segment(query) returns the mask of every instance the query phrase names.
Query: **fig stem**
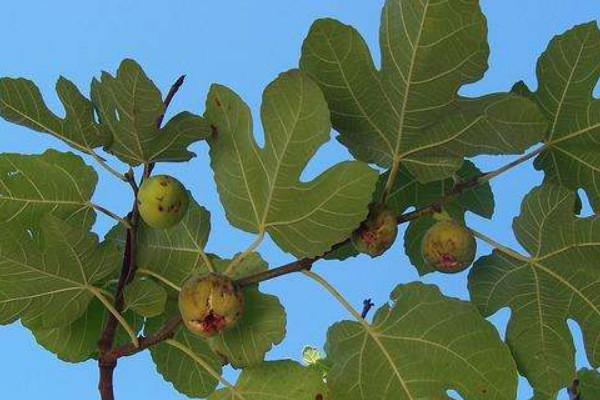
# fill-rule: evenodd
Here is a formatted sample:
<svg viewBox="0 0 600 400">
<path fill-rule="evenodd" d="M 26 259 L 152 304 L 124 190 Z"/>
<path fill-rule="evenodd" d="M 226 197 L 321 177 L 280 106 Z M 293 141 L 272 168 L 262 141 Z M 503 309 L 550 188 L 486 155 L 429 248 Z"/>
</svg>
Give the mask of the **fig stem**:
<svg viewBox="0 0 600 400">
<path fill-rule="evenodd" d="M 97 288 L 91 288 L 92 293 L 96 296 L 109 311 L 113 315 L 126 331 L 130 337 L 135 347 L 139 347 L 139 342 L 137 336 L 132 328 L 125 319 L 115 308 L 104 296 Z"/>
<path fill-rule="evenodd" d="M 232 392 L 235 397 L 241 400 L 246 400 L 243 396 L 237 392 L 236 388 L 216 371 L 202 358 L 195 353 L 188 347 L 176 340 L 172 339 L 168 339 L 164 342 L 171 346 L 176 348 L 185 354 L 192 359 L 206 370 L 212 377 L 216 379 L 228 389 Z"/>
<path fill-rule="evenodd" d="M 181 287 L 172 282 L 163 276 L 157 273 L 146 268 L 142 268 L 138 267 L 136 272 L 153 277 L 179 292 L 181 291 Z"/>
<path fill-rule="evenodd" d="M 238 265 L 250 254 L 258 248 L 264 239 L 265 235 L 265 231 L 261 231 L 247 249 L 241 253 L 237 255 L 227 268 L 224 273 L 224 275 L 229 275 L 234 269 Z"/>
<path fill-rule="evenodd" d="M 129 221 L 125 219 L 120 217 L 111 211 L 104 207 L 94 203 L 89 203 L 90 206 L 100 212 L 108 216 L 113 219 L 122 224 L 128 229 L 132 229 L 132 226 Z"/>
<path fill-rule="evenodd" d="M 485 242 L 494 248 L 512 257 L 525 262 L 530 262 L 531 260 L 530 258 L 519 253 L 508 247 L 503 245 L 491 238 L 482 233 L 472 229 L 469 229 L 474 236 L 479 239 Z"/>
<path fill-rule="evenodd" d="M 101 157 L 93 150 L 90 149 L 87 153 L 102 167 L 108 172 L 119 179 L 125 182 L 129 181 L 128 180 L 127 177 L 123 174 L 120 173 L 113 168 Z"/>
</svg>

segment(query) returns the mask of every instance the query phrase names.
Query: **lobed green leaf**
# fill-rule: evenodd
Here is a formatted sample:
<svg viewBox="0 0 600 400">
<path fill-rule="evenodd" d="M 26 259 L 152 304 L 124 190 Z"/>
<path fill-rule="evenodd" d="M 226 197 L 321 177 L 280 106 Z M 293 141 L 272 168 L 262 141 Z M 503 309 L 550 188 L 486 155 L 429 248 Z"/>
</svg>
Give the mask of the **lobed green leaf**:
<svg viewBox="0 0 600 400">
<path fill-rule="evenodd" d="M 595 345 L 600 339 L 600 299 L 597 295 L 600 283 L 597 262 L 600 258 L 600 224 L 597 217 L 577 218 L 574 214 L 575 194 L 567 188 L 547 183 L 532 191 L 523 202 L 520 216 L 514 220 L 513 227 L 518 241 L 530 255 L 517 257 L 497 250 L 476 262 L 469 275 L 469 289 L 472 300 L 486 317 L 507 306 L 513 311 L 506 332 L 506 340 L 517 363 L 520 373 L 526 377 L 534 388 L 536 399 L 554 399 L 558 391 L 569 383 L 575 373 L 574 348 L 572 335 L 567 324 L 569 318 L 579 323 L 583 333 L 587 356 L 594 367 L 600 365 L 600 353 Z"/>
<path fill-rule="evenodd" d="M 377 173 L 361 162 L 343 162 L 329 169 L 310 182 L 300 182 L 300 176 L 317 149 L 329 139 L 331 127 L 327 105 L 319 87 L 303 73 L 295 70 L 283 74 L 268 86 L 264 93 L 261 112 L 265 133 L 265 147 L 259 149 L 252 132 L 252 119 L 247 105 L 232 90 L 214 84 L 208 96 L 206 118 L 218 133 L 209 141 L 211 161 L 220 197 L 231 225 L 247 231 L 258 233 L 268 232 L 279 247 L 297 257 L 312 257 L 322 254 L 335 244 L 347 238 L 366 216 Z"/>
</svg>

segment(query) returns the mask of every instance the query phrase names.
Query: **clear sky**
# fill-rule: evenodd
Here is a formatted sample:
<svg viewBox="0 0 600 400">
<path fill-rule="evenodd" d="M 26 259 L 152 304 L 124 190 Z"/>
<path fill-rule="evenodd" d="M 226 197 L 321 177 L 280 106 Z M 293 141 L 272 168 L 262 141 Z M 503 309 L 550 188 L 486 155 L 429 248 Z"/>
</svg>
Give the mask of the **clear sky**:
<svg viewBox="0 0 600 400">
<path fill-rule="evenodd" d="M 211 0 L 67 0 L 53 1 L 31 0 L 3 0 L 0 12 L 0 35 L 3 55 L 0 64 L 0 76 L 23 76 L 36 81 L 52 107 L 60 111 L 53 87 L 59 74 L 70 78 L 87 94 L 92 76 L 98 76 L 101 70 L 114 71 L 123 57 L 135 58 L 165 92 L 175 78 L 184 72 L 189 77 L 173 104 L 172 111 L 187 110 L 202 114 L 208 86 L 215 81 L 237 90 L 257 114 L 263 88 L 281 72 L 297 66 L 302 41 L 314 19 L 329 16 L 358 27 L 378 59 L 377 35 L 379 15 L 384 0 Z M 492 52 L 490 69 L 482 81 L 463 90 L 465 94 L 473 95 L 509 89 L 516 80 L 524 79 L 535 88 L 535 62 L 551 38 L 576 24 L 600 19 L 600 3 L 596 0 L 481 0 L 488 19 Z M 0 397 L 8 399 L 96 399 L 97 369 L 94 362 L 77 365 L 63 363 L 37 345 L 30 334 L 18 324 L 0 328 Z M 280 297 L 288 312 L 288 337 L 270 354 L 269 358 L 298 358 L 304 344 L 322 345 L 329 325 L 348 316 L 337 303 L 312 282 L 301 276 L 288 276 L 274 283 L 264 284 L 263 289 Z M 363 257 L 344 262 L 319 262 L 315 269 L 331 280 L 358 308 L 367 296 L 380 306 L 396 284 L 418 279 L 416 272 L 403 254 L 401 240 L 386 255 L 374 261 Z M 228 226 L 218 200 L 208 163 L 206 144 L 193 146 L 199 157 L 187 165 L 160 165 L 156 172 L 167 172 L 181 179 L 193 192 L 197 200 L 213 213 L 213 229 L 207 250 L 227 257 L 245 248 L 253 238 Z M 517 246 L 510 228 L 511 220 L 518 212 L 521 199 L 531 186 L 541 181 L 541 175 L 526 164 L 493 182 L 497 206 L 494 221 L 470 218 L 472 225 L 502 242 Z M 116 374 L 117 399 L 184 399 L 158 375 L 148 355 L 143 354 L 121 362 Z M 58 141 L 0 121 L 0 152 L 38 153 L 49 147 L 67 150 Z M 130 203 L 128 188 L 100 170 L 102 181 L 94 200 L 124 215 Z M 320 150 L 305 176 L 311 176 L 349 155 L 340 145 L 332 142 Z M 468 299 L 464 273 L 454 276 L 431 275 L 423 281 L 438 283 L 446 294 Z M 273 267 L 291 260 L 268 240 L 259 250 Z M 502 158 L 481 158 L 475 161 L 486 171 L 507 161 Z M 579 328 L 572 324 L 577 341 L 578 365 L 588 365 L 582 350 Z M 492 318 L 503 335 L 509 311 L 503 310 Z M 532 391 L 522 380 L 518 399 L 527 399 Z M 102 235 L 112 222 L 100 217 L 96 229 Z"/>
</svg>

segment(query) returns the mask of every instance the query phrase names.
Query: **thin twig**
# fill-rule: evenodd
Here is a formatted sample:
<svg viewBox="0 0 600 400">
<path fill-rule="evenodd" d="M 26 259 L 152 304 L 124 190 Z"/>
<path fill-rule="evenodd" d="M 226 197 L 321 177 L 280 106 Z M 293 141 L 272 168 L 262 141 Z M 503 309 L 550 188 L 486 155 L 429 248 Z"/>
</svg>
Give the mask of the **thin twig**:
<svg viewBox="0 0 600 400">
<path fill-rule="evenodd" d="M 185 81 L 186 75 L 181 75 L 175 82 L 171 87 L 165 98 L 163 102 L 163 111 L 157 120 L 157 128 L 161 129 L 166 113 L 174 97 L 177 93 Z M 146 178 L 150 176 L 155 166 L 155 163 L 149 163 L 145 169 L 144 175 Z"/>
<path fill-rule="evenodd" d="M 138 341 L 139 345 L 137 347 L 130 343 L 125 344 L 112 350 L 107 356 L 108 357 L 116 360 L 116 359 L 127 356 L 132 356 L 168 339 L 171 339 L 174 335 L 176 330 L 182 322 L 181 316 L 177 315 L 169 320 L 156 332 L 149 336 L 142 336 L 138 337 Z"/>
</svg>

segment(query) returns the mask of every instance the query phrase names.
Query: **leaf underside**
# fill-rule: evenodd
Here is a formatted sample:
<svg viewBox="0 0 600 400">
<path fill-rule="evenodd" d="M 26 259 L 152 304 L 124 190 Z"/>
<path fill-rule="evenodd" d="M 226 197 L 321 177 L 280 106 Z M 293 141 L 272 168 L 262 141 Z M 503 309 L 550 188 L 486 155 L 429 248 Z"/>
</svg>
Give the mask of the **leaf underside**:
<svg viewBox="0 0 600 400">
<path fill-rule="evenodd" d="M 317 85 L 301 72 L 294 70 L 283 74 L 267 87 L 264 93 L 261 112 L 265 135 L 265 147 L 259 149 L 252 132 L 252 119 L 247 105 L 232 91 L 222 86 L 213 85 L 208 96 L 206 117 L 218 134 L 209 141 L 211 162 L 220 197 L 231 225 L 250 232 L 268 232 L 279 247 L 297 257 L 312 257 L 323 254 L 335 244 L 347 238 L 366 216 L 377 176 L 376 172 L 363 163 L 355 161 L 342 162 L 329 169 L 310 182 L 300 182 L 300 175 L 318 148 L 329 140 L 331 127 L 327 105 Z"/>
<path fill-rule="evenodd" d="M 482 318 L 475 307 L 467 302 L 442 296 L 437 287 L 414 283 L 396 287 L 392 294 L 393 306 L 382 306 L 375 315 L 373 324 L 345 321 L 337 323 L 330 328 L 327 337 L 326 351 L 332 366 L 327 378 L 332 400 L 340 399 L 349 400 L 446 398 L 446 391 L 453 389 L 466 399 L 515 399 L 517 386 L 517 373 L 509 351 L 492 325 Z"/>
<path fill-rule="evenodd" d="M 514 220 L 513 227 L 518 241 L 529 254 L 519 258 L 496 251 L 476 262 L 469 276 L 469 289 L 472 300 L 484 315 L 489 316 L 507 305 L 513 312 L 507 328 L 506 340 L 518 365 L 519 371 L 529 380 L 538 399 L 554 399 L 558 391 L 569 383 L 575 373 L 575 352 L 572 335 L 567 324 L 568 318 L 576 321 L 582 329 L 587 356 L 593 366 L 600 366 L 600 354 L 596 345 L 600 339 L 600 310 L 598 262 L 600 258 L 600 224 L 597 217 L 577 218 L 574 214 L 575 194 L 563 187 L 547 183 L 532 191 L 524 200 L 520 216 Z"/>
</svg>

